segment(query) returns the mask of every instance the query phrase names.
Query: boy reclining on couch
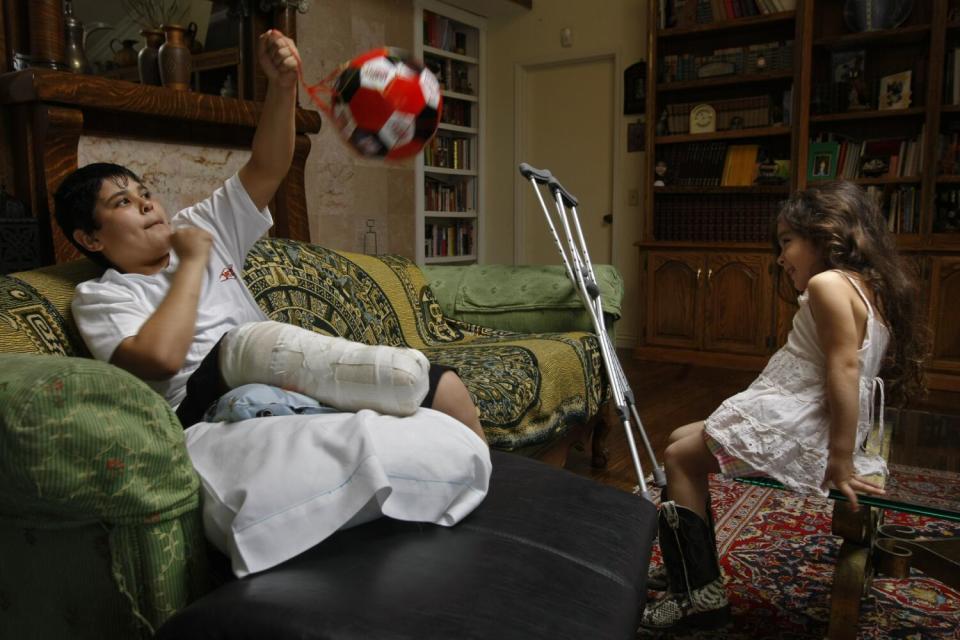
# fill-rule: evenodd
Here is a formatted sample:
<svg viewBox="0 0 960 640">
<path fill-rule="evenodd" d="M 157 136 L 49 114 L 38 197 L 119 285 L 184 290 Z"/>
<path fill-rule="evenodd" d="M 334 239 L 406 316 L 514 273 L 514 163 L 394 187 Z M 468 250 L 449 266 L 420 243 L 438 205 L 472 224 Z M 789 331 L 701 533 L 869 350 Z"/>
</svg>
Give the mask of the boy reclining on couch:
<svg viewBox="0 0 960 640">
<path fill-rule="evenodd" d="M 55 194 L 56 218 L 64 233 L 84 254 L 107 268 L 99 279 L 78 284 L 72 305 L 77 326 L 91 353 L 142 378 L 174 407 L 185 428 L 186 447 L 202 484 L 204 529 L 209 540 L 229 557 L 238 577 L 270 568 L 315 545 L 337 530 L 382 516 L 451 526 L 471 512 L 485 497 L 492 468 L 475 405 L 459 377 L 450 369 L 430 365 L 422 353 L 412 349 L 364 345 L 268 320 L 238 275 L 249 249 L 273 224 L 267 205 L 290 167 L 294 147 L 297 70 L 295 44 L 273 29 L 259 37 L 258 58 L 270 82 L 247 163 L 208 199 L 176 214 L 171 221 L 133 171 L 114 164 L 89 164 L 67 177 Z M 210 405 L 257 402 L 265 390 L 300 404 L 296 391 L 348 413 L 257 418 L 234 415 L 203 420 Z M 418 409 L 420 404 L 448 415 Z"/>
<path fill-rule="evenodd" d="M 258 56 L 270 83 L 247 163 L 207 200 L 179 212 L 171 221 L 136 174 L 124 167 L 106 163 L 89 164 L 67 177 L 55 194 L 56 218 L 66 237 L 83 253 L 108 269 L 100 279 L 79 284 L 72 305 L 77 325 L 91 353 L 144 379 L 175 408 L 185 428 L 203 419 L 204 412 L 228 390 L 253 382 L 297 391 L 344 411 L 367 409 L 399 416 L 411 415 L 422 404 L 460 420 L 485 441 L 475 405 L 459 377 L 452 369 L 429 364 L 424 354 L 412 349 L 363 345 L 268 320 L 238 275 L 250 248 L 273 224 L 267 206 L 291 166 L 294 144 L 298 53 L 293 42 L 274 29 L 260 36 Z"/>
</svg>

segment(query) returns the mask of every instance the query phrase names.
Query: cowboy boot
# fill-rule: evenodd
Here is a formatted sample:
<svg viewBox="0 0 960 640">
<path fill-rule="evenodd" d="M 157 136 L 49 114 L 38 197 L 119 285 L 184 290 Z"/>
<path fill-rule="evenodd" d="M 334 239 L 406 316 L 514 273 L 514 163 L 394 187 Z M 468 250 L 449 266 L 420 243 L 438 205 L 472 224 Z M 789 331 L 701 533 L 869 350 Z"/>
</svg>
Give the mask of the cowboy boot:
<svg viewBox="0 0 960 640">
<path fill-rule="evenodd" d="M 653 591 L 666 591 L 668 587 L 667 571 L 664 563 L 662 563 L 649 570 L 646 586 L 647 589 Z M 709 528 L 711 540 L 714 548 L 718 548 L 716 540 L 716 536 L 714 519 L 712 511 L 711 497 L 709 493 L 707 495 L 705 508 L 707 517 L 707 524 Z M 661 503 L 668 501 L 667 489 L 665 486 L 661 492 Z"/>
<path fill-rule="evenodd" d="M 661 504 L 659 516 L 659 538 L 669 585 L 668 593 L 662 599 L 647 604 L 640 627 L 654 631 L 672 631 L 691 628 L 719 628 L 729 621 L 730 608 L 726 597 L 715 545 L 708 524 L 694 512 L 669 501 Z"/>
</svg>

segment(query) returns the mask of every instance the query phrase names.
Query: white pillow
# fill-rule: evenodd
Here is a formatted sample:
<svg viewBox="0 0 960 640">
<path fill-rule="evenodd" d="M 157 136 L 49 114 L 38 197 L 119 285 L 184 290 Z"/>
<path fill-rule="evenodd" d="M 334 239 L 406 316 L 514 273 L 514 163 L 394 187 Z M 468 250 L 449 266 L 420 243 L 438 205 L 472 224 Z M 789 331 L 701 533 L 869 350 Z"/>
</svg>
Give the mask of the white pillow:
<svg viewBox="0 0 960 640">
<path fill-rule="evenodd" d="M 202 481 L 204 526 L 208 540 L 230 557 L 234 573 L 239 577 L 270 568 L 310 548 L 338 530 L 384 515 L 402 520 L 428 522 L 450 527 L 468 514 L 486 497 L 491 469 L 489 450 L 477 435 L 460 422 L 443 413 L 422 408 L 411 416 L 400 418 L 366 410 L 358 412 L 258 418 L 231 423 L 199 423 L 185 431 L 189 454 Z"/>
</svg>

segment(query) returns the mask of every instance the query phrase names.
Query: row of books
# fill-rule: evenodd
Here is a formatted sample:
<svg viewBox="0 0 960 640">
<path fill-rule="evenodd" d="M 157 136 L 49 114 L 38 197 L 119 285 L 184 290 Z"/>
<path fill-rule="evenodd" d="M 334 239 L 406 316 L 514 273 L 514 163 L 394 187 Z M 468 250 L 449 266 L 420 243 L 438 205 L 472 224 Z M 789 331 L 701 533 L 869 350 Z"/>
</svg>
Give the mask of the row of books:
<svg viewBox="0 0 960 640">
<path fill-rule="evenodd" d="M 435 48 L 458 53 L 465 54 L 466 42 L 466 35 L 464 31 L 455 29 L 456 22 L 429 11 L 423 11 L 423 44 Z"/>
<path fill-rule="evenodd" d="M 701 187 L 724 186 L 752 186 L 758 179 L 761 160 L 771 163 L 771 175 L 780 180 L 770 180 L 771 184 L 788 182 L 790 174 L 790 160 L 776 160 L 761 156 L 761 147 L 756 144 L 733 144 L 717 141 L 705 143 L 694 143 L 687 145 L 670 145 L 660 150 L 661 171 L 655 176 L 655 186 L 678 186 Z"/>
<path fill-rule="evenodd" d="M 686 81 L 715 75 L 741 74 L 790 69 L 793 63 L 793 40 L 781 42 L 769 42 L 714 50 L 710 55 L 698 55 L 690 53 L 664 55 L 659 61 L 658 77 L 660 82 L 666 83 L 678 81 Z M 724 72 L 719 71 L 714 67 L 707 67 L 718 63 L 728 65 L 728 70 Z"/>
<path fill-rule="evenodd" d="M 424 149 L 424 163 L 429 167 L 468 170 L 472 168 L 472 153 L 471 149 L 473 141 L 469 138 L 453 136 L 437 135 L 432 140 Z"/>
<path fill-rule="evenodd" d="M 945 87 L 944 88 L 944 103 L 954 105 L 960 104 L 960 64 L 958 64 L 958 58 L 960 58 L 960 47 L 949 49 L 947 56 L 947 65 L 944 74 Z"/>
<path fill-rule="evenodd" d="M 459 212 L 476 211 L 476 180 L 461 180 L 449 183 L 434 178 L 426 177 L 424 185 L 424 201 L 425 209 L 431 211 Z"/>
<path fill-rule="evenodd" d="M 811 143 L 809 155 L 814 161 L 826 151 L 837 156 L 836 173 L 821 176 L 841 179 L 914 177 L 920 174 L 922 159 L 923 140 L 922 135 L 917 138 L 911 139 L 901 138 L 879 139 L 860 141 L 846 140 L 839 142 Z"/>
<path fill-rule="evenodd" d="M 472 220 L 459 220 L 455 222 L 429 223 L 425 224 L 424 251 L 425 257 L 439 257 L 468 256 L 474 253 L 474 224 Z"/>
<path fill-rule="evenodd" d="M 948 187 L 938 189 L 936 198 L 933 231 L 937 233 L 947 233 L 960 232 L 960 187 Z"/>
<path fill-rule="evenodd" d="M 654 235 L 657 240 L 683 241 L 738 242 L 765 242 L 771 238 L 771 221 L 779 209 L 782 198 L 769 194 L 732 194 L 715 196 L 695 201 L 689 198 L 664 195 L 656 198 L 654 209 Z"/>
<path fill-rule="evenodd" d="M 441 89 L 460 93 L 473 94 L 474 90 L 470 79 L 471 67 L 475 69 L 477 65 L 472 65 L 446 58 L 442 59 L 425 54 L 424 59 L 425 65 L 433 72 L 436 77 Z"/>
<path fill-rule="evenodd" d="M 713 100 L 705 102 L 715 110 L 715 130 L 720 131 L 734 129 L 762 127 L 768 126 L 771 122 L 770 111 L 771 100 L 769 94 L 738 98 Z M 690 133 L 690 114 L 693 108 L 704 102 L 673 103 L 666 106 L 668 134 L 673 135 Z"/>
<path fill-rule="evenodd" d="M 914 233 L 918 232 L 921 203 L 921 193 L 919 188 L 914 186 L 901 186 L 894 189 L 886 189 L 871 184 L 864 191 L 874 200 L 887 219 L 888 231 L 895 233 Z"/>
<path fill-rule="evenodd" d="M 960 136 L 960 132 L 947 132 L 939 134 L 937 144 L 938 171 L 940 174 L 951 175 L 960 174 Z"/>
<path fill-rule="evenodd" d="M 472 103 L 465 101 L 452 98 L 444 98 L 441 113 L 441 122 L 443 123 L 467 127 L 471 127 L 472 117 Z"/>
<path fill-rule="evenodd" d="M 659 0 L 659 28 L 685 28 L 700 24 L 723 21 L 794 10 L 796 6 L 796 0 Z"/>
</svg>

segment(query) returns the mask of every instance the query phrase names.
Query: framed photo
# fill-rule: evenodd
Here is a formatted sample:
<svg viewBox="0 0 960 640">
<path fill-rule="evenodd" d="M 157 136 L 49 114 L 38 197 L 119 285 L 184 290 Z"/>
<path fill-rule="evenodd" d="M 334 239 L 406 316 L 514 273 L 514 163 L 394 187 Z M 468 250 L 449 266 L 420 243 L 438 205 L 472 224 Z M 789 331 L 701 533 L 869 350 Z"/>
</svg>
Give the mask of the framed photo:
<svg viewBox="0 0 960 640">
<path fill-rule="evenodd" d="M 627 152 L 637 152 L 645 150 L 645 120 L 641 119 L 636 122 L 628 124 L 627 131 Z"/>
<path fill-rule="evenodd" d="M 646 61 L 641 61 L 631 65 L 624 70 L 624 107 L 623 111 L 624 115 L 636 115 L 645 113 L 646 89 L 645 85 L 646 79 Z"/>
<path fill-rule="evenodd" d="M 852 51 L 837 51 L 832 53 L 831 57 L 832 79 L 833 83 L 848 83 L 857 79 L 862 79 L 864 75 L 865 55 L 865 50 L 856 50 Z"/>
<path fill-rule="evenodd" d="M 821 143 L 811 143 L 808 156 L 808 181 L 829 180 L 836 178 L 837 168 L 837 163 L 839 151 L 839 144 L 835 142 L 825 142 Z"/>
<path fill-rule="evenodd" d="M 881 110 L 898 109 L 905 109 L 910 107 L 911 101 L 911 71 L 906 71 L 886 76 L 881 79 L 879 92 L 878 107 Z"/>
</svg>

